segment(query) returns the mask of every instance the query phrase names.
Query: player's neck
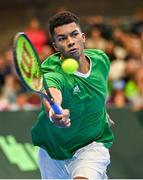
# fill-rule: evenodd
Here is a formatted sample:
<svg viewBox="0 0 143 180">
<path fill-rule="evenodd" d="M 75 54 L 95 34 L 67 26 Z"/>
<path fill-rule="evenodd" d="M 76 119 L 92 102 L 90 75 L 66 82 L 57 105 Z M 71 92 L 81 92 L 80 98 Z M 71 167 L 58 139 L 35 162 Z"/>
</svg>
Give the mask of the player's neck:
<svg viewBox="0 0 143 180">
<path fill-rule="evenodd" d="M 90 68 L 90 60 L 86 57 L 85 56 L 83 57 L 82 58 L 79 62 L 79 67 L 78 71 L 84 74 L 88 73 L 88 72 Z"/>
</svg>

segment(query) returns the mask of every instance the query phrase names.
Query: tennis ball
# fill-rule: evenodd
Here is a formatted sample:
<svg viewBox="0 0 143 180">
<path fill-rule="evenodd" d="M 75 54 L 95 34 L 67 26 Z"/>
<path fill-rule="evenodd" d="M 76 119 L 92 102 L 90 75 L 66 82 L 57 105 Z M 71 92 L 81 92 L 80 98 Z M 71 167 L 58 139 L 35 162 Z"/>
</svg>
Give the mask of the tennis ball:
<svg viewBox="0 0 143 180">
<path fill-rule="evenodd" d="M 61 66 L 64 72 L 68 73 L 69 74 L 74 74 L 77 70 L 79 66 L 78 62 L 77 61 L 77 60 L 70 58 L 68 58 L 64 60 Z"/>
</svg>

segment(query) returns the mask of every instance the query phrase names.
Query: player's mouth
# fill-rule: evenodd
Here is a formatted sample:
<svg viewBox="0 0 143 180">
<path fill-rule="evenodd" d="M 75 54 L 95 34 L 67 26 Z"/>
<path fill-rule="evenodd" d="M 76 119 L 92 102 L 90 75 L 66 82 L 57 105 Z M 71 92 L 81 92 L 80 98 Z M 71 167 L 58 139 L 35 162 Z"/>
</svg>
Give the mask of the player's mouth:
<svg viewBox="0 0 143 180">
<path fill-rule="evenodd" d="M 75 59 L 79 59 L 79 53 L 80 55 L 79 50 L 78 48 L 72 48 L 74 49 L 70 49 L 68 52 L 69 57 L 71 57 Z"/>
<path fill-rule="evenodd" d="M 78 52 L 78 49 L 76 48 L 74 48 L 70 50 L 69 51 L 70 54 L 74 54 Z"/>
</svg>

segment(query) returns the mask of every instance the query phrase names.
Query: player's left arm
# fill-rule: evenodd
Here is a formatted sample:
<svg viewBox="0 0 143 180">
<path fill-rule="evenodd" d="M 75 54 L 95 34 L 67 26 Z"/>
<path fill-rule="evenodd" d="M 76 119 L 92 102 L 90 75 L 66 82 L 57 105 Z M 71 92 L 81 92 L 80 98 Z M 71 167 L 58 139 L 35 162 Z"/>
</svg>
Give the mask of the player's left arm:
<svg viewBox="0 0 143 180">
<path fill-rule="evenodd" d="M 107 119 L 110 126 L 110 127 L 114 125 L 115 123 L 110 117 L 108 113 L 106 113 Z"/>
<path fill-rule="evenodd" d="M 103 58 L 104 57 L 106 69 L 107 71 L 107 80 L 108 82 L 108 77 L 110 69 L 110 62 L 109 58 L 106 53 L 102 53 Z M 110 126 L 110 127 L 114 125 L 115 123 L 111 118 L 108 113 L 106 113 L 107 119 Z"/>
</svg>

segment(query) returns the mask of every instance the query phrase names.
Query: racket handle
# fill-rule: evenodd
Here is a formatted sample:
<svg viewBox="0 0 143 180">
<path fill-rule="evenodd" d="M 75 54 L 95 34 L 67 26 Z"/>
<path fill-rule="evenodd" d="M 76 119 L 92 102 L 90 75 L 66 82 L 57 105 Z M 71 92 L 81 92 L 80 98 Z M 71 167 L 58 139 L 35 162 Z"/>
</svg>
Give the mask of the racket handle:
<svg viewBox="0 0 143 180">
<path fill-rule="evenodd" d="M 46 99 L 50 104 L 51 107 L 55 113 L 56 114 L 60 114 L 58 115 L 62 114 L 62 111 L 60 107 L 58 106 L 60 105 L 58 105 L 50 98 L 45 94 L 40 92 L 40 95 Z"/>
<path fill-rule="evenodd" d="M 51 106 L 51 107 L 55 113 L 56 114 L 60 114 L 58 115 L 62 114 L 62 110 L 61 109 L 56 103 L 52 103 Z"/>
</svg>

